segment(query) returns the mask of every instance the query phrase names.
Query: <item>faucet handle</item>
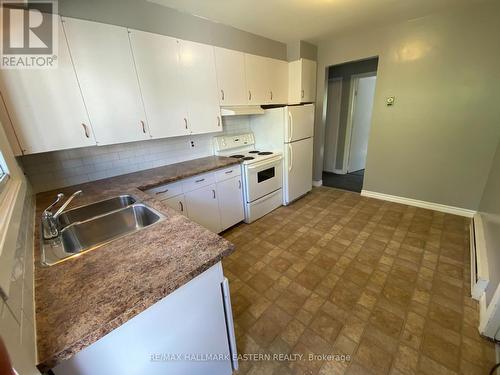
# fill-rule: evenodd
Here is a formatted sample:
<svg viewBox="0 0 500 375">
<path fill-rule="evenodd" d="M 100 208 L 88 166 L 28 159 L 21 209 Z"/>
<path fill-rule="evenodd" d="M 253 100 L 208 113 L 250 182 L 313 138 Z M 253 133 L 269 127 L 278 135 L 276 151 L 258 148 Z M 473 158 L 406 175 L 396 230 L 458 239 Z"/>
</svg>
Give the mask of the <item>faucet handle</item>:
<svg viewBox="0 0 500 375">
<path fill-rule="evenodd" d="M 55 201 L 48 207 L 44 210 L 44 213 L 50 212 L 50 211 L 64 196 L 64 194 L 62 193 L 58 193 Z"/>
</svg>

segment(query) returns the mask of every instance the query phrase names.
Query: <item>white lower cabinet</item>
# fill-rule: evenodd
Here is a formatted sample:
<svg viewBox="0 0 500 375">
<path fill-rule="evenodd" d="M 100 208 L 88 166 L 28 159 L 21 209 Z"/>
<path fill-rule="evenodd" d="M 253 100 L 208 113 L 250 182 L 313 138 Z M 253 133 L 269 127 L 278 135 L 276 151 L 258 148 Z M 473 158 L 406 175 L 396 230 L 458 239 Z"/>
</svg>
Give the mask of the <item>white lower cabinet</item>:
<svg viewBox="0 0 500 375">
<path fill-rule="evenodd" d="M 161 202 L 163 202 L 170 207 L 186 216 L 187 216 L 185 198 L 184 194 L 181 194 L 174 197 L 165 200 Z"/>
<path fill-rule="evenodd" d="M 216 186 L 212 184 L 190 192 L 185 194 L 185 200 L 189 218 L 199 224 L 212 231 L 218 234 L 221 230 L 220 216 L 217 197 Z"/>
<path fill-rule="evenodd" d="M 170 294 L 68 359 L 63 361 L 51 370 L 57 375 L 94 375 L 98 374 L 115 375 L 153 375 L 176 374 L 204 375 L 208 374 L 231 375 L 237 367 L 237 361 L 231 361 L 237 354 L 235 340 L 233 319 L 231 309 L 228 284 L 224 277 L 221 263 L 219 262 Z M 192 360 L 202 356 L 222 359 L 216 360 Z"/>
<path fill-rule="evenodd" d="M 160 200 L 168 206 L 215 233 L 218 233 L 244 220 L 244 210 L 242 189 L 241 170 L 240 164 L 234 166 L 190 177 L 180 181 L 146 190 L 145 192 Z"/>
<path fill-rule="evenodd" d="M 218 182 L 216 186 L 217 188 L 221 225 L 221 229 L 224 230 L 243 220 L 244 218 L 244 211 L 242 201 L 243 197 L 242 192 L 242 185 L 241 176 L 237 176 L 221 182 Z"/>
</svg>

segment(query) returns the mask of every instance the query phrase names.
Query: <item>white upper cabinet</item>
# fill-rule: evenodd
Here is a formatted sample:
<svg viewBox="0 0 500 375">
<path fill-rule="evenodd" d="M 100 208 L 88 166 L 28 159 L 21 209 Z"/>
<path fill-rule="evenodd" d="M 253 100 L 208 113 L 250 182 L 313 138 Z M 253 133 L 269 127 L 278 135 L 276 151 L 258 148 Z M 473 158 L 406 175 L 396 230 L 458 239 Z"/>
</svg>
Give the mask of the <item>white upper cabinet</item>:
<svg viewBox="0 0 500 375">
<path fill-rule="evenodd" d="M 216 73 L 214 47 L 209 45 L 186 41 L 180 41 L 180 58 L 182 85 L 181 89 L 184 94 L 184 98 L 187 110 L 187 120 L 189 129 L 192 134 L 197 134 L 222 131 Z"/>
<path fill-rule="evenodd" d="M 241 52 L 217 47 L 215 47 L 215 54 L 219 95 L 219 102 L 221 106 L 244 105 L 248 103 L 248 93 L 246 85 L 245 64 L 245 54 Z"/>
<path fill-rule="evenodd" d="M 288 62 L 281 60 L 273 59 L 269 59 L 269 80 L 270 84 L 269 91 L 270 92 L 266 102 L 269 104 L 287 104 L 288 100 Z"/>
<path fill-rule="evenodd" d="M 66 43 L 59 18 L 53 20 L 59 23 L 58 58 L 58 67 L 54 69 L 33 69 L 29 70 L 7 69 L 0 71 L 0 88 L 17 137 L 24 154 L 28 154 L 95 145 L 94 135 L 85 108 Z M 23 25 L 14 25 L 19 28 Z"/>
<path fill-rule="evenodd" d="M 165 36 L 131 29 L 129 34 L 141 90 L 148 121 L 151 138 L 159 138 L 186 135 L 190 133 L 187 125 L 187 110 L 182 87 L 181 68 L 179 62 L 180 48 L 178 39 Z"/>
<path fill-rule="evenodd" d="M 63 18 L 63 24 L 83 96 L 94 131 L 97 144 L 101 145 L 142 140 L 150 138 L 136 74 L 127 29 L 122 27 L 87 21 L 67 18 Z"/>
<path fill-rule="evenodd" d="M 304 59 L 300 59 L 289 63 L 289 103 L 292 104 L 314 102 L 316 98 L 316 73 L 317 65 L 315 61 Z"/>
<path fill-rule="evenodd" d="M 286 104 L 288 100 L 288 63 L 284 61 L 254 55 L 246 54 L 245 59 L 246 79 L 248 91 L 248 104 Z"/>
<path fill-rule="evenodd" d="M 268 93 L 269 81 L 268 83 L 269 76 L 268 72 L 269 66 L 267 59 L 263 57 L 255 55 L 245 54 L 245 61 L 246 79 L 248 95 L 248 104 L 264 104 L 266 100 Z"/>
</svg>

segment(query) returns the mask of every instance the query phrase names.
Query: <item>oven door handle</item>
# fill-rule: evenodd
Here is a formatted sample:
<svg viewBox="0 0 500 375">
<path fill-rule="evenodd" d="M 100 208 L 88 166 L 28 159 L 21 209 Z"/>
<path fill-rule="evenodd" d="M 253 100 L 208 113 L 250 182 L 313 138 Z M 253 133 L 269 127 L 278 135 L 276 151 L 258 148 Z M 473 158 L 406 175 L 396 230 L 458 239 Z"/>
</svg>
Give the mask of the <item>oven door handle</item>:
<svg viewBox="0 0 500 375">
<path fill-rule="evenodd" d="M 269 165 L 269 167 L 270 167 L 279 163 L 279 161 L 280 163 L 282 158 L 281 156 L 279 157 L 265 160 L 261 162 L 249 165 L 246 167 L 250 170 L 253 170 L 261 167 Z"/>
</svg>

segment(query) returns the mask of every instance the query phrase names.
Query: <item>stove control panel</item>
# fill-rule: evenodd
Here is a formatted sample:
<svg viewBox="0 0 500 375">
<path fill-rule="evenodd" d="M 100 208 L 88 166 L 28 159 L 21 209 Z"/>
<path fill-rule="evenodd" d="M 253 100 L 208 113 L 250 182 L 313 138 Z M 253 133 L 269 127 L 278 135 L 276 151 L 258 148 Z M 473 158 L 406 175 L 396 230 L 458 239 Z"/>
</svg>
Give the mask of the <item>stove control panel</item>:
<svg viewBox="0 0 500 375">
<path fill-rule="evenodd" d="M 255 141 L 253 133 L 246 133 L 244 134 L 228 135 L 216 137 L 215 136 L 214 140 L 216 151 L 221 151 L 234 149 L 254 145 Z"/>
</svg>

